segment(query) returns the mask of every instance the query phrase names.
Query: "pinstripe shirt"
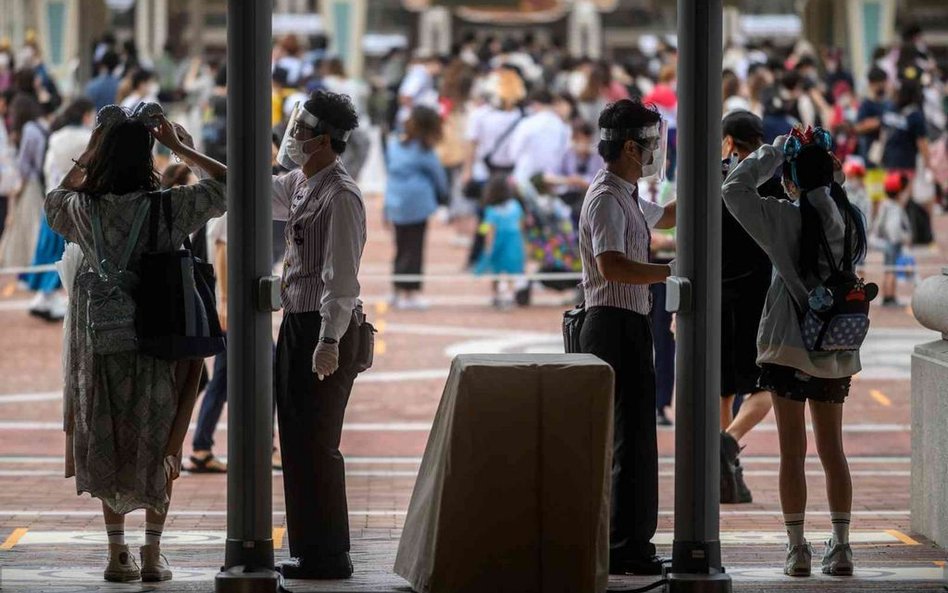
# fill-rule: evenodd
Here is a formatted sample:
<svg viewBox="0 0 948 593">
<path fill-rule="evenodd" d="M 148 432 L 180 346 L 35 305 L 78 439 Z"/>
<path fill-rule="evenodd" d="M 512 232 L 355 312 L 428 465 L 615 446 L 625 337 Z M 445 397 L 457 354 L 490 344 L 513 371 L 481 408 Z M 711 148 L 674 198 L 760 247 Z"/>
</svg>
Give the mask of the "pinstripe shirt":
<svg viewBox="0 0 948 593">
<path fill-rule="evenodd" d="M 322 319 L 320 337 L 340 339 L 348 327 L 352 311 L 359 303 L 360 286 L 358 280 L 359 267 L 366 240 L 365 209 L 360 190 L 338 160 L 307 179 L 300 169 L 273 178 L 273 219 L 287 221 L 285 233 L 286 244 L 281 289 L 282 305 L 287 313 L 319 312 Z"/>
<path fill-rule="evenodd" d="M 596 262 L 596 256 L 609 252 L 620 252 L 633 261 L 645 263 L 649 261 L 650 230 L 662 217 L 664 207 L 638 198 L 638 187 L 603 168 L 598 173 L 587 191 L 580 216 L 580 249 L 583 267 L 583 288 L 587 308 L 602 306 L 621 308 L 645 315 L 649 314 L 651 307 L 651 298 L 648 285 L 633 285 L 607 281 L 602 275 Z"/>
</svg>

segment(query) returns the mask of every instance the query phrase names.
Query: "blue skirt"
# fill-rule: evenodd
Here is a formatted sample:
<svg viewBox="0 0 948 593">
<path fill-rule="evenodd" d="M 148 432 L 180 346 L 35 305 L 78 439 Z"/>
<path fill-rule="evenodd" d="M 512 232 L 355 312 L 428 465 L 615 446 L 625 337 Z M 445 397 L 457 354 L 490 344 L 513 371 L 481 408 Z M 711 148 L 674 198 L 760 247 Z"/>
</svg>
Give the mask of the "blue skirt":
<svg viewBox="0 0 948 593">
<path fill-rule="evenodd" d="M 65 247 L 65 239 L 50 228 L 44 211 L 41 215 L 40 227 L 37 245 L 31 266 L 53 264 L 62 259 Z M 54 292 L 63 287 L 58 272 L 53 272 L 31 273 L 22 275 L 20 279 L 27 283 L 30 290 L 40 292 Z"/>
</svg>

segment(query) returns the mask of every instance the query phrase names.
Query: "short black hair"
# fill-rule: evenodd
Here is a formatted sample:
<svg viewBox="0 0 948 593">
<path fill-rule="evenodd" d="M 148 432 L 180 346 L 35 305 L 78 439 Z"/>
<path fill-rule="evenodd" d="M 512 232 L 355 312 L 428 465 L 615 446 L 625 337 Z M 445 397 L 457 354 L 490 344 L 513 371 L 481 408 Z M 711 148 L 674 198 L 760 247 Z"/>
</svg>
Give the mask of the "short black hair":
<svg viewBox="0 0 948 593">
<path fill-rule="evenodd" d="M 544 88 L 540 88 L 531 92 L 527 103 L 538 103 L 542 105 L 552 105 L 554 101 L 554 96 L 550 91 Z"/>
<path fill-rule="evenodd" d="M 111 74 L 118 66 L 120 62 L 120 56 L 114 51 L 108 49 L 102 56 L 99 62 L 99 68 L 106 67 Z"/>
<path fill-rule="evenodd" d="M 643 104 L 639 99 L 624 99 L 607 105 L 600 115 L 598 122 L 599 128 L 624 129 L 642 128 L 661 122 L 661 116 L 653 107 Z M 624 145 L 627 140 L 600 140 L 598 147 L 598 152 L 607 163 L 617 161 L 621 154 Z"/>
<path fill-rule="evenodd" d="M 873 83 L 885 82 L 888 80 L 888 76 L 886 72 L 882 69 L 878 67 L 873 67 L 868 74 L 868 82 Z"/>
<path fill-rule="evenodd" d="M 320 90 L 313 92 L 303 106 L 305 110 L 334 128 L 343 132 L 347 132 L 356 129 L 359 124 L 358 116 L 352 102 L 348 96 Z M 346 142 L 331 137 L 330 142 L 334 152 L 339 155 L 343 154 L 346 148 Z"/>
<path fill-rule="evenodd" d="M 796 70 L 791 70 L 784 73 L 781 81 L 782 87 L 788 90 L 793 90 L 802 84 L 802 76 Z"/>
</svg>

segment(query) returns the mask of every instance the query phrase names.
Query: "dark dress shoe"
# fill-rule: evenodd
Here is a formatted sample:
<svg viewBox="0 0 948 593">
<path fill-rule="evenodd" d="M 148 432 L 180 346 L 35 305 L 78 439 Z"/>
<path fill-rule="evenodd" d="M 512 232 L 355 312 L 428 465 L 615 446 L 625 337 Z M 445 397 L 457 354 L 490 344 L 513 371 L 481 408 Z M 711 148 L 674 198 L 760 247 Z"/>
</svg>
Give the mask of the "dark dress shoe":
<svg viewBox="0 0 948 593">
<path fill-rule="evenodd" d="M 652 555 L 654 556 L 635 559 L 628 559 L 616 562 L 610 561 L 609 574 L 616 575 L 630 575 L 653 576 L 662 574 L 663 565 L 666 563 L 666 559 Z"/>
<path fill-rule="evenodd" d="M 345 579 L 350 578 L 353 573 L 353 567 L 348 553 L 312 558 L 308 557 L 302 558 L 295 558 L 277 563 L 276 569 L 285 579 L 326 580 Z"/>
</svg>

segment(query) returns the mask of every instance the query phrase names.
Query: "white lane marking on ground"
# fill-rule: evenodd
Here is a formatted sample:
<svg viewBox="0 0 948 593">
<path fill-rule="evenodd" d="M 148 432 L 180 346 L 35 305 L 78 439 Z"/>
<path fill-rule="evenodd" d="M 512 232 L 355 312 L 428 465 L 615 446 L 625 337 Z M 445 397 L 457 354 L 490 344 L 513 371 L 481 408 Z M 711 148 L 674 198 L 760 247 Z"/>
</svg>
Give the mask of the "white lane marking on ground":
<svg viewBox="0 0 948 593">
<path fill-rule="evenodd" d="M 406 470 L 352 470 L 346 472 L 347 477 L 380 477 L 385 478 L 402 477 L 413 478 L 417 476 L 418 471 Z M 48 477 L 63 478 L 63 471 L 39 470 L 0 470 L 0 477 Z M 910 477 L 911 473 L 907 471 L 892 470 L 888 471 L 872 471 L 852 470 L 851 477 Z M 780 474 L 776 471 L 759 471 L 749 470 L 744 472 L 744 476 L 757 477 L 776 477 Z M 804 474 L 808 477 L 824 477 L 823 471 L 808 471 Z M 675 477 L 674 471 L 663 471 L 659 473 L 660 477 Z M 283 475 L 282 471 L 275 471 L 274 475 Z"/>
<path fill-rule="evenodd" d="M 83 545 L 103 545 L 108 543 L 108 535 L 102 530 L 78 531 L 38 531 L 30 530 L 17 542 L 16 546 Z M 226 530 L 176 531 L 172 530 L 163 532 L 161 544 L 163 548 L 179 546 L 212 546 L 223 545 L 226 540 Z M 721 531 L 720 540 L 723 545 L 780 545 L 786 542 L 786 533 L 782 531 Z M 851 531 L 850 542 L 858 544 L 896 544 L 901 542 L 898 538 L 884 531 Z M 672 545 L 674 537 L 674 532 L 656 532 L 651 541 L 657 545 Z M 131 546 L 138 546 L 144 544 L 144 534 L 137 532 L 130 532 L 126 534 L 126 542 Z M 813 541 L 824 541 L 830 538 L 831 532 L 813 532 L 809 535 Z"/>
<path fill-rule="evenodd" d="M 416 465 L 421 463 L 423 457 L 403 456 L 386 457 L 382 456 L 345 456 L 346 465 L 368 465 L 377 464 Z M 60 464 L 64 462 L 64 456 L 36 456 L 0 455 L 0 464 Z M 861 464 L 894 464 L 898 465 L 911 464 L 911 456 L 848 456 L 847 460 L 850 465 Z M 768 464 L 779 464 L 779 456 L 741 456 L 741 465 Z M 661 456 L 658 462 L 663 465 L 674 465 L 676 459 L 672 456 Z M 820 464 L 818 456 L 812 455 L 807 457 L 807 463 L 814 464 Z M 227 461 L 227 455 L 215 456 L 223 461 Z"/>
<path fill-rule="evenodd" d="M 427 369 L 400 371 L 382 372 L 369 372 L 356 378 L 356 383 L 385 383 L 442 379 L 446 379 L 449 374 L 449 369 L 445 368 L 443 369 Z"/>
<path fill-rule="evenodd" d="M 0 395 L 0 404 L 6 404 L 30 402 L 57 401 L 63 398 L 63 391 L 53 391 L 51 392 L 43 392 L 15 394 Z"/>
<path fill-rule="evenodd" d="M 370 470 L 346 470 L 346 477 L 417 477 L 418 470 L 394 470 L 372 469 Z M 58 471 L 35 469 L 0 469 L 0 477 L 63 477 L 63 471 Z M 906 470 L 850 470 L 851 477 L 911 477 L 911 472 Z M 776 477 L 780 474 L 775 470 L 745 470 L 742 475 L 756 477 Z M 823 471 L 805 471 L 807 477 L 824 477 Z M 672 470 L 659 472 L 660 477 L 675 477 L 675 472 Z M 274 475 L 283 475 L 282 471 L 274 471 Z"/>
<path fill-rule="evenodd" d="M 47 517 L 101 517 L 102 510 L 60 510 L 0 509 L 0 516 Z M 722 516 L 732 516 L 736 517 L 749 516 L 778 517 L 783 518 L 782 510 L 723 510 L 718 513 Z M 911 515 L 911 510 L 853 510 L 851 516 L 878 517 L 907 517 Z M 201 510 L 177 511 L 172 507 L 169 516 L 191 517 L 212 516 L 227 516 L 227 510 Z M 349 516 L 403 516 L 407 514 L 407 510 L 349 510 Z M 830 517 L 830 511 L 818 511 L 808 509 L 806 513 L 807 517 Z M 659 510 L 659 516 L 674 516 L 674 510 Z M 278 516 L 284 516 L 286 511 L 274 510 L 271 515 Z M 725 508 L 733 508 L 726 504 Z"/>
<path fill-rule="evenodd" d="M 344 424 L 343 430 L 347 431 L 368 432 L 426 432 L 430 430 L 431 422 L 355 422 Z M 841 430 L 845 433 L 892 433 L 911 432 L 911 424 L 893 424 L 870 423 L 866 424 L 844 424 Z M 0 430 L 62 430 L 62 422 L 52 422 L 17 420 L 0 421 Z M 754 430 L 760 432 L 776 432 L 776 424 L 769 423 L 758 425 Z M 227 430 L 227 423 L 219 423 L 215 429 L 219 430 Z M 192 429 L 196 426 L 192 423 L 189 427 Z M 812 431 L 812 426 L 808 424 L 808 429 Z M 671 427 L 661 432 L 671 431 Z"/>
<path fill-rule="evenodd" d="M 11 300 L 9 301 L 0 301 L 0 311 L 23 311 L 28 310 L 31 302 L 30 300 Z"/>
<path fill-rule="evenodd" d="M 87 583 L 96 583 L 103 587 L 101 567 L 64 567 L 52 569 L 5 568 L 3 574 L 5 585 L 12 586 L 26 585 L 34 587 L 40 584 L 47 584 L 58 589 L 63 586 L 81 586 Z M 853 577 L 846 577 L 847 581 L 857 583 L 861 581 L 928 582 L 943 583 L 943 568 L 930 566 L 901 566 L 897 567 L 869 566 L 859 563 Z M 797 581 L 782 574 L 780 567 L 760 566 L 729 566 L 726 571 L 738 582 L 777 582 L 788 583 Z M 186 568 L 176 566 L 174 570 L 174 583 L 212 582 L 218 573 L 218 569 Z M 807 582 L 840 583 L 840 578 L 822 575 L 816 570 Z M 629 578 L 615 579 L 625 584 Z M 354 547 L 358 551 L 358 540 L 353 540 Z M 399 577 L 391 575 L 391 579 L 397 579 L 403 584 Z M 644 579 L 640 578 L 635 580 L 636 584 Z"/>
</svg>

